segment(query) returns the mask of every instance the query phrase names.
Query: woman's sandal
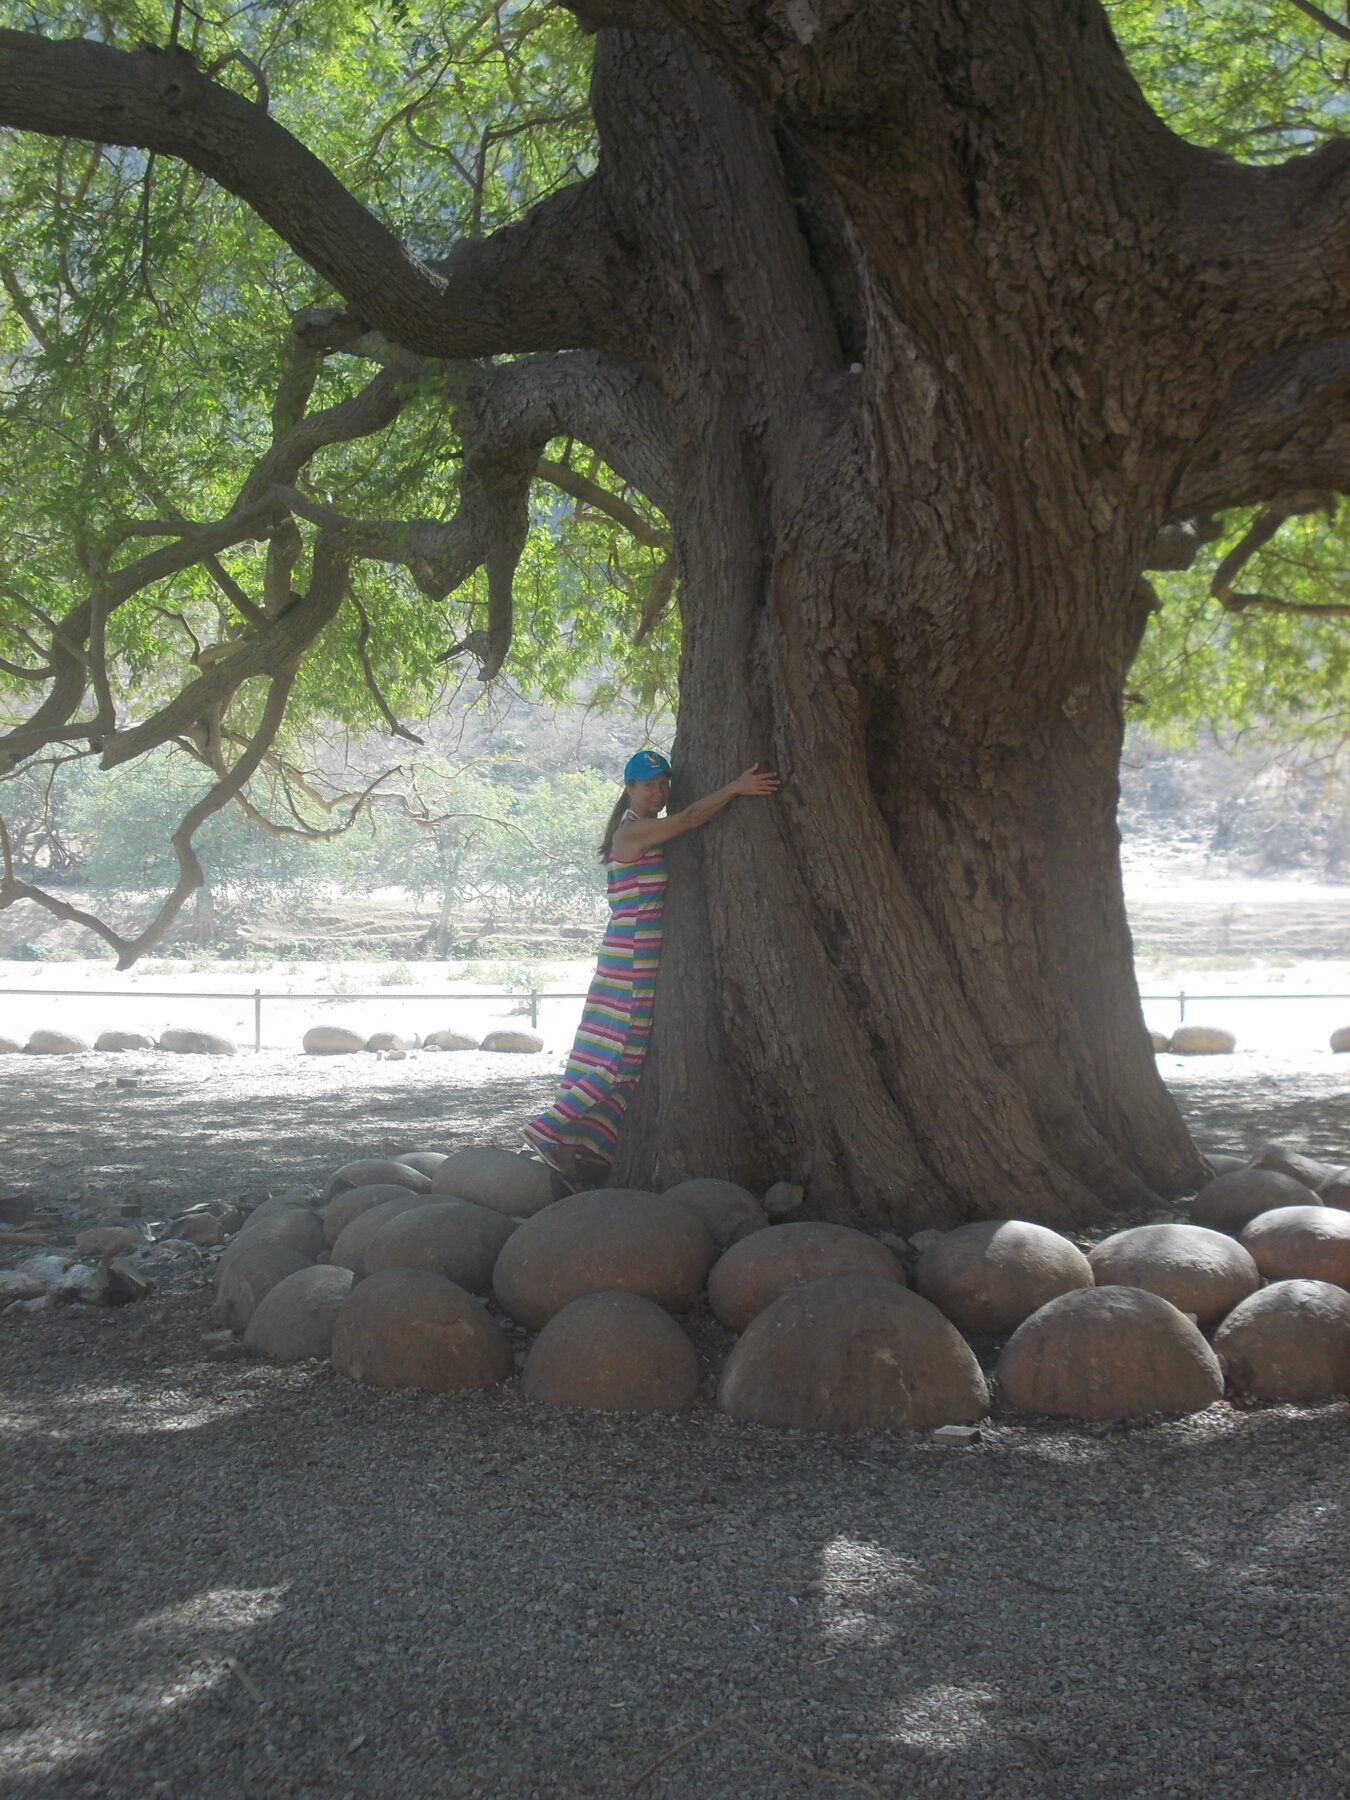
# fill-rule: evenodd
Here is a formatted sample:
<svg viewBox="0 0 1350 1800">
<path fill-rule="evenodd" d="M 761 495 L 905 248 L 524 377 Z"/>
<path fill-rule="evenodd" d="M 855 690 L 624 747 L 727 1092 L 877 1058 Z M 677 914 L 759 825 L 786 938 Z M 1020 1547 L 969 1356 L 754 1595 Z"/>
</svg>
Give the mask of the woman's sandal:
<svg viewBox="0 0 1350 1800">
<path fill-rule="evenodd" d="M 568 1195 L 578 1192 L 585 1184 L 578 1177 L 569 1153 L 561 1148 L 525 1136 L 524 1140 L 529 1152 L 548 1167 L 563 1185 L 564 1193 Z"/>
</svg>

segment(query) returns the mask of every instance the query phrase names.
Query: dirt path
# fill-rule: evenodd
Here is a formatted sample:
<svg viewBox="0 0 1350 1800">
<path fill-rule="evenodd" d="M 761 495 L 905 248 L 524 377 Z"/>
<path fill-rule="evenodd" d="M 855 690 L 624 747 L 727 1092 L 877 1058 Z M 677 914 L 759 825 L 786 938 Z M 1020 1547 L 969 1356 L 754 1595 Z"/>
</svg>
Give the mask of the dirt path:
<svg viewBox="0 0 1350 1800">
<path fill-rule="evenodd" d="M 512 1393 L 470 1398 L 363 1392 L 322 1367 L 285 1370 L 201 1360 L 201 1306 L 177 1299 L 119 1315 L 69 1310 L 4 1325 L 10 1384 L 0 1759 L 5 1793 L 18 1797 L 494 1800 L 657 1793 L 687 1800 L 822 1800 L 831 1793 L 980 1797 L 1184 1794 L 1334 1800 L 1350 1782 L 1350 1718 L 1344 1705 L 1345 1439 L 1350 1407 L 1212 1414 L 1171 1426 L 1107 1433 L 999 1428 L 974 1451 L 891 1437 L 839 1442 L 735 1428 L 708 1409 L 687 1420 L 630 1422 L 533 1410 Z"/>
<path fill-rule="evenodd" d="M 361 1391 L 323 1365 L 289 1369 L 205 1360 L 206 1274 L 116 1312 L 77 1307 L 0 1314 L 7 1534 L 0 1572 L 0 1790 L 23 1800 L 552 1800 L 633 1794 L 685 1800 L 817 1800 L 850 1794 L 1005 1799 L 1224 1794 L 1236 1800 L 1339 1800 L 1350 1783 L 1350 1722 L 1344 1691 L 1347 1406 L 1210 1413 L 1154 1429 L 1042 1431 L 1000 1423 L 972 1450 L 889 1436 L 842 1442 L 734 1427 L 705 1401 L 688 1419 L 630 1421 L 533 1409 L 511 1388 L 472 1398 Z M 556 1072 L 484 1056 L 326 1062 L 269 1054 L 216 1063 L 159 1058 L 0 1062 L 5 1185 L 94 1214 L 135 1193 L 156 1217 L 185 1200 L 306 1186 L 356 1150 L 511 1139 Z M 1184 1072 L 1192 1116 L 1235 1142 L 1271 1135 L 1270 1099 L 1249 1067 L 1222 1076 L 1208 1064 Z M 1300 1137 L 1324 1153 L 1348 1142 L 1335 1092 L 1288 1094 Z"/>
</svg>

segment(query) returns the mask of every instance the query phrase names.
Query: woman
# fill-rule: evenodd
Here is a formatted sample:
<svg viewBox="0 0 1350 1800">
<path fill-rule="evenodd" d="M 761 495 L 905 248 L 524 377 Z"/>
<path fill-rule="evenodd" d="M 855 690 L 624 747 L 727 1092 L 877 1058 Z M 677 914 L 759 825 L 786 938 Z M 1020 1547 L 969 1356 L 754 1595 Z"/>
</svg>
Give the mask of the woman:
<svg viewBox="0 0 1350 1800">
<path fill-rule="evenodd" d="M 645 749 L 632 756 L 624 767 L 624 790 L 610 817 L 599 853 L 606 866 L 611 915 L 575 1042 L 555 1101 L 523 1128 L 526 1144 L 569 1183 L 599 1182 L 610 1167 L 623 1114 L 639 1077 L 652 1022 L 655 982 L 662 940 L 662 914 L 667 875 L 663 844 L 702 824 L 738 796 L 767 796 L 778 790 L 778 776 L 751 768 L 731 783 L 674 815 L 659 817 L 668 799 L 671 769 L 664 755 Z"/>
</svg>

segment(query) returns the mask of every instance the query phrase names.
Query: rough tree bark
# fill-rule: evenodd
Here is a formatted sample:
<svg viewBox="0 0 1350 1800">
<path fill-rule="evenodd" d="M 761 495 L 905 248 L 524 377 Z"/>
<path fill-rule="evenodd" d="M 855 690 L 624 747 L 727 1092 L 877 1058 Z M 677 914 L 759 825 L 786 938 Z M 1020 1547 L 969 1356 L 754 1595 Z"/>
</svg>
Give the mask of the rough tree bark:
<svg viewBox="0 0 1350 1800">
<path fill-rule="evenodd" d="M 0 120 L 180 153 L 247 196 L 346 296 L 366 324 L 430 356 L 582 349 L 611 384 L 580 434 L 657 496 L 673 523 L 684 633 L 675 804 L 756 760 L 786 777 L 774 804 L 733 809 L 676 847 L 654 1040 L 615 1178 L 656 1188 L 692 1174 L 803 1181 L 822 1215 L 915 1227 L 990 1215 L 1083 1222 L 1189 1190 L 1205 1171 L 1153 1066 L 1134 984 L 1114 825 L 1126 678 L 1152 599 L 1141 573 L 1160 532 L 1199 512 L 1347 480 L 1346 427 L 1346 149 L 1340 145 L 1277 169 L 1246 169 L 1178 141 L 1147 108 L 1094 1 L 792 0 L 784 7 L 682 0 L 660 16 L 642 0 L 578 0 L 598 36 L 594 99 L 603 157 L 593 181 L 512 231 L 381 283 L 379 241 L 324 225 L 321 179 L 282 201 L 247 157 L 236 105 L 214 141 L 207 98 L 172 116 L 139 75 L 111 110 L 103 61 L 93 100 L 59 102 L 35 51 L 16 98 L 0 78 Z"/>
</svg>

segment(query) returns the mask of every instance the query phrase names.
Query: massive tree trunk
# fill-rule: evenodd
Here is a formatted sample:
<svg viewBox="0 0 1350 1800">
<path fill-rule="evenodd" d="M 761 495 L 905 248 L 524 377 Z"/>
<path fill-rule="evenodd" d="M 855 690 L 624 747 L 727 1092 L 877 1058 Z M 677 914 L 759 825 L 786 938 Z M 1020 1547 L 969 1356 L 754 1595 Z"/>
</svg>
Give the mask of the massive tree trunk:
<svg viewBox="0 0 1350 1800">
<path fill-rule="evenodd" d="M 603 151 L 596 176 L 511 228 L 429 267 L 407 257 L 329 192 L 280 127 L 215 88 L 184 97 L 182 70 L 149 61 L 23 41 L 21 77 L 0 86 L 0 120 L 181 154 L 243 194 L 360 309 L 356 320 L 311 319 L 306 342 L 331 349 L 379 330 L 426 357 L 562 351 L 501 367 L 473 388 L 462 511 L 450 525 L 363 526 L 341 541 L 406 564 L 435 596 L 486 560 L 492 600 L 481 656 L 495 671 L 510 640 L 510 581 L 531 470 L 550 436 L 574 432 L 667 510 L 677 541 L 684 635 L 675 804 L 759 761 L 786 778 L 776 800 L 738 804 L 676 846 L 654 1038 L 615 1176 L 648 1187 L 699 1174 L 804 1181 L 817 1212 L 911 1228 L 991 1215 L 1084 1222 L 1187 1190 L 1204 1171 L 1153 1065 L 1134 984 L 1114 825 L 1126 679 L 1152 597 L 1140 575 L 1160 531 L 1208 510 L 1347 479 L 1349 368 L 1344 146 L 1270 170 L 1244 169 L 1173 138 L 1142 101 L 1095 1 L 793 0 L 783 9 L 726 0 L 574 0 L 599 33 L 594 100 Z"/>
<path fill-rule="evenodd" d="M 1029 364 L 1022 332 L 1008 348 L 974 277 L 896 240 L 896 209 L 876 196 L 877 232 L 868 250 L 804 167 L 791 172 L 771 131 L 727 94 L 696 54 L 647 37 L 602 50 L 598 115 L 613 147 L 609 200 L 652 271 L 650 360 L 676 423 L 672 508 L 679 540 L 684 643 L 675 804 L 756 760 L 786 777 L 776 802 L 738 806 L 675 847 L 653 1051 L 622 1145 L 622 1178 L 655 1186 L 700 1173 L 800 1180 L 826 1215 L 913 1226 L 1012 1213 L 1065 1223 L 1193 1187 L 1202 1169 L 1156 1072 L 1139 1008 L 1118 872 L 1115 805 L 1125 677 L 1145 619 L 1138 580 L 1149 515 L 1117 520 L 1086 500 L 1061 402 Z"/>
</svg>

